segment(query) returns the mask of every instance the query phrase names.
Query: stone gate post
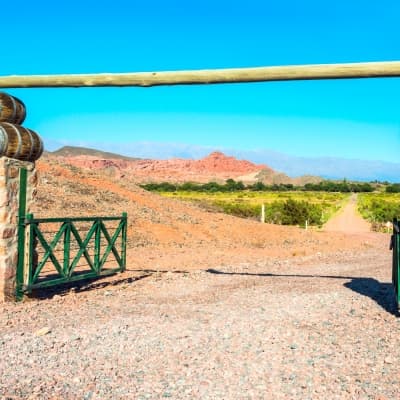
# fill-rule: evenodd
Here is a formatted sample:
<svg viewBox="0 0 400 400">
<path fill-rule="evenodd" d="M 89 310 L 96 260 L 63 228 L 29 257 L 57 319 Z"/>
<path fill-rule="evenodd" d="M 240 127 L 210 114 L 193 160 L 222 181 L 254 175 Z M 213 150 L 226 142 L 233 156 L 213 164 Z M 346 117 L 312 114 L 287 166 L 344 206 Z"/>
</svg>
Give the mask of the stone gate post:
<svg viewBox="0 0 400 400">
<path fill-rule="evenodd" d="M 32 202 L 36 193 L 37 185 L 37 175 L 34 162 L 21 161 L 5 157 L 0 157 L 0 303 L 15 300 L 16 279 L 18 260 L 18 222 L 19 200 L 19 189 L 20 185 L 19 178 L 19 172 L 21 168 L 26 168 L 27 173 L 26 213 L 30 212 Z"/>
</svg>

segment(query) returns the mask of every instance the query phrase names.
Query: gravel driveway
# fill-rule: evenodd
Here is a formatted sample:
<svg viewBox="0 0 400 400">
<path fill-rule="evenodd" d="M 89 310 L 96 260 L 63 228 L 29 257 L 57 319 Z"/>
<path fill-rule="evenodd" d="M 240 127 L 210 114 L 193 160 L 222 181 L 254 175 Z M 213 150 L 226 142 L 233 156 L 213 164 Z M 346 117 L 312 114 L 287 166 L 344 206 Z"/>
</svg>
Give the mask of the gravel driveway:
<svg viewBox="0 0 400 400">
<path fill-rule="evenodd" d="M 2 399 L 299 399 L 400 399 L 400 321 L 395 310 L 393 291 L 390 283 L 390 252 L 372 248 L 361 253 L 350 252 L 294 258 L 289 261 L 269 259 L 257 262 L 218 266 L 213 269 L 175 272 L 131 271 L 87 286 L 39 299 L 29 299 L 21 304 L 6 304 L 0 316 L 0 394 Z"/>
</svg>

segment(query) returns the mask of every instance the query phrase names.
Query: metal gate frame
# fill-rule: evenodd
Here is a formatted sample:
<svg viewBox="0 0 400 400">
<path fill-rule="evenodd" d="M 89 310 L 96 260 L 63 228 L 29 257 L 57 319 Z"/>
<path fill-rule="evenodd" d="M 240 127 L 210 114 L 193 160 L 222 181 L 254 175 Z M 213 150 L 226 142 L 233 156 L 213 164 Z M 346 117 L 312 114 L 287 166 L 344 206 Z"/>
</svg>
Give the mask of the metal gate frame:
<svg viewBox="0 0 400 400">
<path fill-rule="evenodd" d="M 44 288 L 70 282 L 105 276 L 125 271 L 126 265 L 127 219 L 127 213 L 123 213 L 121 217 L 89 217 L 67 218 L 34 218 L 33 214 L 26 214 L 26 195 L 27 173 L 26 169 L 20 168 L 20 193 L 18 225 L 18 261 L 16 279 L 16 300 L 21 300 L 25 293 L 29 293 L 33 289 Z M 57 223 L 61 224 L 51 241 L 45 238 L 39 227 L 44 223 Z M 39 275 L 45 265 L 50 261 L 55 270 L 56 277 L 40 280 Z M 90 271 L 74 274 L 75 267 L 83 256 L 86 260 Z M 83 238 L 75 225 L 76 222 L 89 222 L 93 224 Z M 108 256 L 113 253 L 117 266 L 113 268 L 103 268 Z M 106 221 L 120 221 L 112 236 L 105 225 Z M 63 246 L 63 255 L 61 263 L 54 255 L 55 247 L 60 244 Z M 35 254 L 37 244 L 41 245 L 45 251 L 39 263 Z M 71 242 L 75 242 L 78 252 L 71 258 Z M 94 246 L 93 257 L 89 253 L 87 247 L 94 239 Z M 119 238 L 122 239 L 118 250 L 116 243 Z"/>
</svg>

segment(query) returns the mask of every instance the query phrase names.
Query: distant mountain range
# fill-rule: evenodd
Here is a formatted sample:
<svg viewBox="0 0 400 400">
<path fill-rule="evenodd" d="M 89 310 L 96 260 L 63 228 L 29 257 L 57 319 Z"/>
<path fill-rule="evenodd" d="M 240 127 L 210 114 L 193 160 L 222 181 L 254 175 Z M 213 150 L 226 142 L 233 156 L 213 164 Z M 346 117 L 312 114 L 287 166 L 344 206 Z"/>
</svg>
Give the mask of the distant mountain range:
<svg viewBox="0 0 400 400">
<path fill-rule="evenodd" d="M 372 181 L 377 180 L 395 182 L 400 182 L 400 163 L 393 163 L 381 161 L 373 161 L 326 157 L 299 157 L 285 154 L 265 149 L 253 150 L 219 149 L 225 153 L 240 159 L 244 159 L 259 164 L 266 164 L 274 170 L 282 172 L 292 178 L 304 175 L 318 176 L 327 179 L 343 179 L 363 181 Z M 179 158 L 191 160 L 204 157 L 215 150 L 215 148 L 175 143 L 136 142 L 124 144 L 112 144 L 113 153 L 72 146 L 67 146 L 53 153 L 66 156 L 69 151 L 76 155 L 84 154 L 107 158 L 131 160 L 140 158 L 160 160 L 164 159 Z M 98 144 L 98 149 L 104 148 L 105 144 Z"/>
<path fill-rule="evenodd" d="M 332 179 L 336 180 L 345 178 L 349 180 L 360 181 L 372 181 L 376 180 L 381 181 L 400 182 L 400 163 L 393 163 L 380 161 L 349 159 L 329 157 L 320 157 L 310 158 L 293 156 L 266 150 L 258 151 L 243 151 L 239 152 L 240 155 L 254 162 L 260 162 L 260 160 L 268 160 L 268 164 L 273 168 L 277 170 L 283 171 L 290 176 L 309 175 L 315 175 L 323 177 L 325 179 Z M 238 155 L 234 150 L 231 155 Z"/>
</svg>

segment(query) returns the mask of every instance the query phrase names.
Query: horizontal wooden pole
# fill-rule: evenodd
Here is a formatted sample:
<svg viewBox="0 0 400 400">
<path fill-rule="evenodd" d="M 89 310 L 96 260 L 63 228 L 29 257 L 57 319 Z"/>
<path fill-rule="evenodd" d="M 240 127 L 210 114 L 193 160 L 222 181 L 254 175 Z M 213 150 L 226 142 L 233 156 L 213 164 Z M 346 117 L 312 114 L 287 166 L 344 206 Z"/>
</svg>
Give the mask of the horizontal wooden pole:
<svg viewBox="0 0 400 400">
<path fill-rule="evenodd" d="M 124 73 L 79 74 L 63 75 L 26 75 L 0 76 L 0 88 L 69 87 L 96 87 L 119 86 L 133 86 L 146 87 L 164 85 L 235 83 L 294 80 L 336 79 L 394 77 L 400 77 L 400 61 L 391 61 L 389 62 L 380 62 L 333 64 L 296 65 L 265 67 L 199 70 L 154 72 Z"/>
</svg>

